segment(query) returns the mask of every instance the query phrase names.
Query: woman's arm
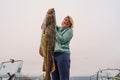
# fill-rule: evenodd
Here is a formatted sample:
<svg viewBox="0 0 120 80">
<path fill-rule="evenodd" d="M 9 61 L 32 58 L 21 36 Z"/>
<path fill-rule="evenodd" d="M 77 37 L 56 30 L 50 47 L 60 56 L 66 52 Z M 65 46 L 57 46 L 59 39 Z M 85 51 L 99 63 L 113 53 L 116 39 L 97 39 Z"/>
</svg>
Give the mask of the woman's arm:
<svg viewBox="0 0 120 80">
<path fill-rule="evenodd" d="M 73 30 L 71 29 L 66 29 L 63 34 L 58 32 L 56 32 L 56 39 L 59 40 L 60 43 L 63 44 L 69 41 L 70 41 L 73 36 Z"/>
</svg>

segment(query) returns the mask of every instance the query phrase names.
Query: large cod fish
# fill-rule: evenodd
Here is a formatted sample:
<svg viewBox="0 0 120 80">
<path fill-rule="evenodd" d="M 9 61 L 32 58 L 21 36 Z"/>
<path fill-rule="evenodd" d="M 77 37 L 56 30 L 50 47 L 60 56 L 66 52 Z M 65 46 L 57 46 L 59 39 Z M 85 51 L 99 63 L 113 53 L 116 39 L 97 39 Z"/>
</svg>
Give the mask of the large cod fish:
<svg viewBox="0 0 120 80">
<path fill-rule="evenodd" d="M 51 10 L 50 8 L 46 15 L 45 19 L 41 27 L 42 28 L 42 32 L 41 43 L 39 51 L 40 55 L 43 56 L 44 60 L 43 65 L 43 71 L 47 72 L 45 74 L 45 79 L 43 80 L 51 80 L 51 75 L 49 74 L 55 70 L 55 66 L 53 58 L 54 51 L 56 38 L 56 29 L 55 31 L 56 27 L 56 23 L 55 12 L 53 8 Z"/>
</svg>

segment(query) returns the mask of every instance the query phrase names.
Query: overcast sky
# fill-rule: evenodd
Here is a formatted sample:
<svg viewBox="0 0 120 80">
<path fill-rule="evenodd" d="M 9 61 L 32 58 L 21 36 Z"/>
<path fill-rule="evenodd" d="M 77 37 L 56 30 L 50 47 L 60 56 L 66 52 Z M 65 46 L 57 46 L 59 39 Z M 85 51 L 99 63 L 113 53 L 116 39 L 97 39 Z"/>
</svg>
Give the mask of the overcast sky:
<svg viewBox="0 0 120 80">
<path fill-rule="evenodd" d="M 71 76 L 79 76 L 92 75 L 97 72 L 97 70 L 101 69 L 110 68 L 120 68 L 120 0 L 0 0 L 0 62 L 7 61 L 10 59 L 22 60 L 24 61 L 22 71 L 23 74 L 32 75 L 39 75 L 43 74 L 42 69 L 42 63 L 43 59 L 39 54 L 39 48 L 41 36 L 41 31 L 40 27 L 42 23 L 45 16 L 46 12 L 49 8 L 55 8 L 57 24 L 60 25 L 64 17 L 68 15 L 72 16 L 74 21 L 74 36 L 72 40 L 70 45 L 71 51 Z"/>
</svg>

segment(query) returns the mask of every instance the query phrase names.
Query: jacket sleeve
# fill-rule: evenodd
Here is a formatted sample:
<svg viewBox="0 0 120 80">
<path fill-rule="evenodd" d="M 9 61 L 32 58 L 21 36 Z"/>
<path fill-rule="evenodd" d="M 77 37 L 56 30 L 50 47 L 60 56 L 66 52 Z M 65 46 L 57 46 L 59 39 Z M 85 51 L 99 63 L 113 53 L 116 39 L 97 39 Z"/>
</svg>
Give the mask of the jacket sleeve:
<svg viewBox="0 0 120 80">
<path fill-rule="evenodd" d="M 73 32 L 72 29 L 67 29 L 61 33 L 60 32 L 56 32 L 56 39 L 62 44 L 66 43 L 66 42 L 70 41 L 73 36 Z"/>
</svg>

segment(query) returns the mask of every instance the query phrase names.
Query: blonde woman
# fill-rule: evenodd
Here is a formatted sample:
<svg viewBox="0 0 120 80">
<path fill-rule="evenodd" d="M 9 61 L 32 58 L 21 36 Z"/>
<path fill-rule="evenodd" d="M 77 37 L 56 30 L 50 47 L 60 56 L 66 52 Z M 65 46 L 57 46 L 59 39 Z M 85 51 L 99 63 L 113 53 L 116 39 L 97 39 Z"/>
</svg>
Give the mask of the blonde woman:
<svg viewBox="0 0 120 80">
<path fill-rule="evenodd" d="M 70 16 L 66 16 L 63 20 L 61 24 L 61 26 L 57 26 L 56 24 L 56 41 L 55 46 L 54 57 L 53 55 L 54 59 L 55 65 L 56 68 L 54 72 L 52 72 L 52 80 L 69 80 L 70 74 L 70 50 L 69 45 L 71 40 L 73 36 L 73 28 L 72 30 L 73 26 L 73 20 Z M 51 9 L 50 10 L 49 8 L 48 13 L 51 13 Z"/>
</svg>

